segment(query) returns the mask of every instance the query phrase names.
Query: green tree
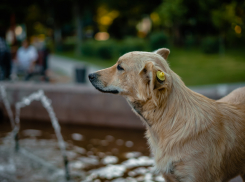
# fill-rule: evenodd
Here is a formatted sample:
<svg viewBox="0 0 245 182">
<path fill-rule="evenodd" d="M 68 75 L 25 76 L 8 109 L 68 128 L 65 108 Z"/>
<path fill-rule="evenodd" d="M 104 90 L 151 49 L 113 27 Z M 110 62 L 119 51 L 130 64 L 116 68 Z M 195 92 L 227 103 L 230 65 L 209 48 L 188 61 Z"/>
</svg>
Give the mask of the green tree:
<svg viewBox="0 0 245 182">
<path fill-rule="evenodd" d="M 163 26 L 169 29 L 169 34 L 173 36 L 174 38 L 174 43 L 178 45 L 179 44 L 181 43 L 181 32 L 180 27 L 186 20 L 186 16 L 185 16 L 188 9 L 187 8 L 184 4 L 184 0 L 164 0 L 160 6 L 156 10 L 159 15 Z"/>
<path fill-rule="evenodd" d="M 220 7 L 220 8 L 212 10 L 212 22 L 217 29 L 218 29 L 220 37 L 220 46 L 222 47 L 224 44 L 224 40 L 228 38 L 229 39 L 233 39 L 237 37 L 241 37 L 242 35 L 242 28 L 244 28 L 244 11 L 242 10 L 241 9 L 243 5 L 243 8 L 245 3 L 239 3 L 239 1 L 233 1 L 229 3 L 223 3 Z"/>
</svg>

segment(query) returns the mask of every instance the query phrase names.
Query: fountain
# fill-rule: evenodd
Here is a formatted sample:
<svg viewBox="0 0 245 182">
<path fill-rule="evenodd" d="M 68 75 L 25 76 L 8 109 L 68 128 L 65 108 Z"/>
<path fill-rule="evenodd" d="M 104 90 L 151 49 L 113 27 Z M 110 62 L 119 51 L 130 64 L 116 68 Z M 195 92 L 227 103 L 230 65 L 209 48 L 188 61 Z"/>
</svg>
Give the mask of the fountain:
<svg viewBox="0 0 245 182">
<path fill-rule="evenodd" d="M 59 124 L 52 107 L 51 105 L 51 101 L 45 96 L 43 91 L 41 90 L 31 94 L 30 96 L 23 98 L 21 102 L 16 103 L 15 108 L 16 108 L 15 123 L 16 123 L 14 131 L 13 130 L 14 134 L 16 143 L 16 149 L 17 151 L 19 147 L 18 140 L 18 134 L 20 126 L 20 109 L 26 106 L 30 105 L 31 102 L 35 100 L 40 100 L 42 104 L 45 108 L 47 111 L 49 115 L 58 140 L 59 146 L 62 153 L 64 164 L 65 168 L 66 180 L 70 180 L 70 176 L 69 172 L 67 155 L 66 154 L 66 150 L 65 143 L 61 134 L 61 130 Z"/>
<path fill-rule="evenodd" d="M 15 106 L 16 111 L 15 118 L 15 122 L 14 124 L 13 114 L 6 96 L 6 92 L 4 86 L 0 86 L 1 96 L 10 119 L 12 128 L 13 128 L 13 134 L 15 141 L 15 150 L 18 151 L 19 149 L 19 140 L 18 135 L 20 127 L 20 109 L 26 106 L 30 105 L 31 102 L 35 100 L 37 101 L 39 100 L 46 109 L 50 117 L 51 121 L 57 137 L 59 146 L 62 153 L 64 165 L 65 167 L 65 172 L 66 180 L 69 181 L 70 179 L 70 175 L 69 171 L 68 162 L 66 151 L 65 143 L 61 134 L 61 129 L 52 107 L 51 105 L 51 101 L 47 98 L 42 90 L 36 91 L 38 92 L 33 93 L 27 97 L 23 98 L 22 101 L 16 103 Z"/>
<path fill-rule="evenodd" d="M 14 120 L 13 114 L 11 109 L 10 106 L 9 101 L 7 99 L 6 92 L 4 86 L 0 85 L 0 95 L 3 101 L 5 107 L 7 111 L 7 113 L 9 117 L 11 124 L 11 125 L 13 129 L 15 125 Z"/>
<path fill-rule="evenodd" d="M 139 131 L 121 130 L 101 128 L 88 128 L 76 126 L 71 126 L 62 129 L 68 139 L 66 145 L 60 132 L 61 128 L 51 105 L 51 101 L 47 98 L 42 90 L 33 93 L 15 104 L 15 119 L 6 96 L 6 92 L 4 87 L 0 86 L 1 91 L 0 93 L 10 119 L 13 130 L 3 141 L 0 136 L 0 182 L 2 177 L 11 181 L 18 181 L 19 176 L 32 181 L 59 181 L 68 180 L 83 182 L 103 182 L 107 181 L 118 182 L 130 181 L 128 182 L 145 181 L 164 181 L 161 175 L 154 173 L 152 166 L 154 162 L 152 158 L 145 155 L 149 155 L 145 140 L 143 139 L 144 131 Z M 65 168 L 65 180 L 64 177 L 64 170 L 60 169 L 60 159 L 57 155 L 58 149 L 54 146 L 57 142 L 50 137 L 48 139 L 24 138 L 20 140 L 18 136 L 22 134 L 31 136 L 40 135 L 41 131 L 29 129 L 23 130 L 25 121 L 21 121 L 22 131 L 20 129 L 20 112 L 22 108 L 30 105 L 32 101 L 40 101 L 47 111 L 49 115 L 56 135 L 58 139 L 58 145 L 61 151 Z M 35 121 L 30 128 L 37 127 Z M 69 139 L 70 137 L 76 145 L 73 145 Z M 7 137 L 11 144 L 6 144 Z M 68 156 L 69 158 L 69 169 L 68 166 Z M 8 150 L 12 147 L 14 150 Z M 22 172 L 26 174 L 21 176 Z M 7 158 L 9 161 L 5 161 Z"/>
</svg>

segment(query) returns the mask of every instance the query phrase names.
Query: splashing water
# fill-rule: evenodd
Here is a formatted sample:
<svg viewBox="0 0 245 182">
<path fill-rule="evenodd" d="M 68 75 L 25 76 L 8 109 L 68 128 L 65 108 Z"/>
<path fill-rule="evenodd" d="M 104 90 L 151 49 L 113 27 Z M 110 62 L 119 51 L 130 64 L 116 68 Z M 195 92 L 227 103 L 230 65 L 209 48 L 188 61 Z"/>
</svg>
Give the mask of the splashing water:
<svg viewBox="0 0 245 182">
<path fill-rule="evenodd" d="M 62 154 L 64 161 L 66 175 L 66 179 L 69 180 L 70 180 L 69 170 L 68 165 L 68 161 L 66 151 L 65 143 L 61 134 L 61 129 L 52 107 L 51 104 L 51 100 L 47 98 L 42 90 L 40 90 L 38 91 L 33 93 L 27 97 L 23 98 L 22 101 L 16 103 L 15 106 L 16 110 L 15 121 L 16 124 L 14 129 L 13 132 L 15 137 L 16 143 L 16 147 L 17 151 L 19 147 L 18 144 L 18 134 L 20 126 L 20 109 L 26 106 L 30 105 L 31 102 L 35 100 L 37 101 L 39 100 L 40 101 L 47 111 L 49 115 L 58 140 L 59 147 L 62 153 Z"/>
<path fill-rule="evenodd" d="M 4 86 L 0 85 L 0 94 L 3 101 L 5 107 L 7 111 L 7 113 L 9 117 L 11 124 L 11 125 L 13 129 L 15 125 L 14 120 L 13 114 L 11 109 L 10 104 L 8 100 L 6 95 L 6 91 Z"/>
</svg>

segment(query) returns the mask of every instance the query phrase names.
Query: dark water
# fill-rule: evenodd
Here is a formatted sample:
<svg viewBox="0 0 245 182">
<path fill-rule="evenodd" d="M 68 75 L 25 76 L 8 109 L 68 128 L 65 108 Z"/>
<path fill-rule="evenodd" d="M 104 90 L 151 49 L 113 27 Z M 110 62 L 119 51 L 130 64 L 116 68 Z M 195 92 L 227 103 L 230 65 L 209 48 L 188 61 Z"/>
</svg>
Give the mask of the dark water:
<svg viewBox="0 0 245 182">
<path fill-rule="evenodd" d="M 144 155 L 149 155 L 149 151 L 146 139 L 144 137 L 144 130 L 119 129 L 112 128 L 83 126 L 79 125 L 73 125 L 61 124 L 61 132 L 66 142 L 73 145 L 85 148 L 88 151 L 93 151 L 93 154 L 100 152 L 120 154 L 122 154 L 126 152 L 137 151 L 141 152 Z M 31 121 L 21 121 L 20 135 L 20 139 L 29 138 L 31 134 L 31 131 L 29 134 L 28 130 L 36 130 L 40 131 L 40 135 L 36 135 L 35 138 L 40 139 L 56 139 L 55 133 L 52 127 L 51 123 Z M 1 136 L 11 131 L 10 125 L 8 121 L 0 122 L 0 136 Z"/>
<path fill-rule="evenodd" d="M 120 129 L 97 127 L 92 127 L 73 125 L 67 125 L 61 124 L 61 131 L 66 143 L 70 170 L 73 181 L 93 181 L 97 182 L 108 181 L 118 182 L 129 181 L 163 181 L 163 178 L 153 172 L 153 160 L 149 155 L 149 151 L 147 143 L 144 137 L 144 131 L 140 130 Z M 6 180 L 9 181 L 65 181 L 64 176 L 61 152 L 59 150 L 57 140 L 53 129 L 51 123 L 28 121 L 21 121 L 20 140 L 20 151 L 15 153 L 13 140 L 10 134 L 11 129 L 9 121 L 2 121 L 0 124 L 0 181 Z"/>
<path fill-rule="evenodd" d="M 71 181 L 78 182 L 130 182 L 145 181 L 149 182 L 154 181 L 164 181 L 160 174 L 155 174 L 153 168 L 153 160 L 149 155 L 149 151 L 148 146 L 144 137 L 144 131 L 140 130 L 118 129 L 95 127 L 91 127 L 72 125 L 67 125 L 61 124 L 61 129 L 67 148 L 67 152 L 69 160 L 69 167 L 71 175 Z M 11 129 L 9 121 L 0 121 L 0 182 L 61 182 L 65 181 L 64 169 L 61 153 L 59 149 L 57 139 L 53 130 L 51 123 L 47 123 L 32 121 L 21 121 L 20 140 L 20 149 L 17 153 L 14 149 L 14 145 L 13 138 L 10 133 Z M 239 177 L 231 181 L 234 182 L 242 182 L 241 178 Z"/>
</svg>

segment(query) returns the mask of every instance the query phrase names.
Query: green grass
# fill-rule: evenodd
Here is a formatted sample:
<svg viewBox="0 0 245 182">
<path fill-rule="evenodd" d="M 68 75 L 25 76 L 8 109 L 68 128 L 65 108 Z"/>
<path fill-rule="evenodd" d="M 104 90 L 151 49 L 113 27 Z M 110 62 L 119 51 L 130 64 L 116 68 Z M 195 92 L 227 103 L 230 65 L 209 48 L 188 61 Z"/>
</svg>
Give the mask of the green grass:
<svg viewBox="0 0 245 182">
<path fill-rule="evenodd" d="M 220 83 L 226 83 L 245 82 L 245 51 L 237 50 L 227 50 L 224 55 L 214 54 L 209 55 L 202 53 L 199 49 L 191 50 L 172 48 L 169 56 L 168 61 L 172 70 L 174 71 L 182 78 L 186 85 L 190 86 L 195 85 L 215 84 Z M 72 58 L 103 67 L 107 67 L 111 66 L 117 62 L 117 58 L 109 60 L 104 60 L 97 58 L 85 57 L 81 56 L 77 56 L 72 52 L 67 52 L 63 53 L 59 53 L 59 55 Z"/>
<path fill-rule="evenodd" d="M 241 82 L 245 82 L 245 53 L 240 51 L 228 51 L 223 55 L 214 54 L 212 55 L 203 54 L 200 50 L 193 50 L 173 49 L 170 54 L 168 61 L 172 70 L 176 72 L 183 80 L 187 85 L 203 85 L 207 84 L 228 83 Z"/>
</svg>

